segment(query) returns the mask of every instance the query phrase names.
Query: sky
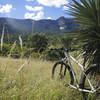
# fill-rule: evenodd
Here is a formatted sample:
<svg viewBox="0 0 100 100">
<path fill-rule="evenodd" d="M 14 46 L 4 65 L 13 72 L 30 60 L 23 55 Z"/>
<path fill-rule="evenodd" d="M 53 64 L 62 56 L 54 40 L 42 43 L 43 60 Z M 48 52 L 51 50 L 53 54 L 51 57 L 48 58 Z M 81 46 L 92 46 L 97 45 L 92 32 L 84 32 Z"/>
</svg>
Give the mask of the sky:
<svg viewBox="0 0 100 100">
<path fill-rule="evenodd" d="M 66 10 L 70 9 L 69 8 L 63 5 L 65 5 L 70 4 L 68 3 L 72 0 L 0 0 L 0 17 L 7 17 L 21 19 L 32 19 L 36 20 L 45 19 L 56 19 L 62 16 L 69 17 L 70 17 L 70 16 L 66 14 Z"/>
</svg>

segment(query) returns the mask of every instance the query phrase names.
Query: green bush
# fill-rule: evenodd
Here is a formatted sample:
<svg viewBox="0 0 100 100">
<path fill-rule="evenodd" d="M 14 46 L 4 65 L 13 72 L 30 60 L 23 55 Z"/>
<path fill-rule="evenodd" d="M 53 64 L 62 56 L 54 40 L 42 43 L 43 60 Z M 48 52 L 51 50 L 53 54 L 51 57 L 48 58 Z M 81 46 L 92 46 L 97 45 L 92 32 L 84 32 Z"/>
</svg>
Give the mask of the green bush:
<svg viewBox="0 0 100 100">
<path fill-rule="evenodd" d="M 9 45 L 5 43 L 3 43 L 3 45 L 2 52 L 0 49 L 0 56 L 8 56 L 10 49 L 10 45 Z"/>
<path fill-rule="evenodd" d="M 29 43 L 28 47 L 37 49 L 37 52 L 42 52 L 47 48 L 48 44 L 48 40 L 46 36 L 41 34 L 33 34 L 29 36 Z"/>
<path fill-rule="evenodd" d="M 60 50 L 59 51 L 53 50 L 49 50 L 45 53 L 46 55 L 46 60 L 51 60 L 52 61 L 59 60 L 64 57 L 64 53 Z"/>
</svg>

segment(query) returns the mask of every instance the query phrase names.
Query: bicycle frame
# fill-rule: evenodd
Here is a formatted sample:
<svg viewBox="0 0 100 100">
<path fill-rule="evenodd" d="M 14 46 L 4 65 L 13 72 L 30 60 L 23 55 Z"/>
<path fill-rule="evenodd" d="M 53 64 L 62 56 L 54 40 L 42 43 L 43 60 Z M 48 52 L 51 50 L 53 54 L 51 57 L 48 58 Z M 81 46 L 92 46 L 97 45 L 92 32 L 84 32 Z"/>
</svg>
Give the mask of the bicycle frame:
<svg viewBox="0 0 100 100">
<path fill-rule="evenodd" d="M 72 71 L 73 77 L 74 75 L 74 79 L 75 81 L 77 86 L 76 86 L 69 84 L 70 87 L 76 89 L 80 91 L 93 93 L 96 92 L 96 91 L 92 85 L 88 77 L 88 82 L 91 88 L 91 90 L 88 90 L 79 88 L 78 80 L 77 79 L 76 74 L 72 66 L 70 59 L 71 59 L 80 67 L 83 72 L 84 70 L 84 66 L 81 64 L 73 57 L 67 52 L 65 53 L 65 57 L 66 58 L 62 59 L 62 61 L 67 60 L 69 64 Z M 84 74 L 85 74 L 85 73 L 84 72 Z"/>
</svg>

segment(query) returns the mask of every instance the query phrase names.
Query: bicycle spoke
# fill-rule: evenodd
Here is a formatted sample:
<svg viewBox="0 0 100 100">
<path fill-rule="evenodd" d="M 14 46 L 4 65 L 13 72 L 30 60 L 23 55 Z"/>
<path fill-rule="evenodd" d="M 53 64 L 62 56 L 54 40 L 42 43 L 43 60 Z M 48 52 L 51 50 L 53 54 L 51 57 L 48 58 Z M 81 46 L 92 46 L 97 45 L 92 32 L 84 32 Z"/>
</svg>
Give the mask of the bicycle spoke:
<svg viewBox="0 0 100 100">
<path fill-rule="evenodd" d="M 92 89 L 88 81 L 88 78 L 93 88 L 93 91 L 97 91 L 93 93 L 89 93 L 83 92 L 83 98 L 89 98 L 87 97 L 95 98 L 95 100 L 100 100 L 100 67 L 96 65 L 92 65 L 94 66 L 91 66 L 85 70 L 85 75 L 84 72 L 81 76 L 80 85 L 80 87 L 84 89 L 89 90 L 91 91 Z"/>
<path fill-rule="evenodd" d="M 61 61 L 62 62 L 58 62 L 53 66 L 52 73 L 52 74 L 55 80 L 62 80 L 62 83 L 67 84 L 71 83 L 72 84 L 74 80 L 72 73 L 70 70 L 70 67 L 68 65 Z"/>
<path fill-rule="evenodd" d="M 56 69 L 55 70 L 55 79 L 59 80 L 63 78 L 64 77 L 63 72 L 63 65 L 58 65 Z"/>
<path fill-rule="evenodd" d="M 89 79 L 94 89 L 96 89 L 100 87 L 100 75 L 93 72 L 92 72 L 87 75 L 89 76 L 87 76 Z M 85 87 L 89 89 L 91 89 L 89 84 L 87 80 L 87 78 L 86 79 Z"/>
</svg>

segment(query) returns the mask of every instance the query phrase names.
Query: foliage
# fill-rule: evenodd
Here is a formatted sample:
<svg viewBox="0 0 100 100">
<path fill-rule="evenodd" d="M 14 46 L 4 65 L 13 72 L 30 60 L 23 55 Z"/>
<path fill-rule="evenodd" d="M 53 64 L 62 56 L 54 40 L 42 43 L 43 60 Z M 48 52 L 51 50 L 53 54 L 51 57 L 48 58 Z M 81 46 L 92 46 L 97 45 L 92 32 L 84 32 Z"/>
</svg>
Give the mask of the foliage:
<svg viewBox="0 0 100 100">
<path fill-rule="evenodd" d="M 11 46 L 5 43 L 3 43 L 3 45 L 2 52 L 0 49 L 0 56 L 8 56 L 10 49 L 10 47 L 8 46 Z"/>
<path fill-rule="evenodd" d="M 73 37 L 74 33 L 62 33 L 58 35 L 56 33 L 54 36 L 54 33 L 51 37 L 51 35 L 45 35 L 42 33 L 43 34 L 37 33 L 33 33 L 35 34 L 21 34 L 23 35 L 17 34 L 9 34 L 9 39 L 8 36 L 5 35 L 4 38 L 4 44 L 9 48 L 8 51 L 4 50 L 1 53 L 0 51 L 0 55 L 4 56 L 7 55 L 5 56 L 11 55 L 11 57 L 15 58 L 26 57 L 24 58 L 29 57 L 30 57 L 30 56 L 34 58 L 39 58 L 49 60 L 57 60 L 61 59 L 62 55 L 61 57 L 61 51 L 57 52 L 59 51 L 51 51 L 50 48 L 61 48 L 62 46 L 66 47 L 68 47 L 66 46 L 70 44 L 66 42 L 70 39 L 73 41 L 71 43 L 72 47 L 75 47 L 75 45 L 73 45 L 73 42 L 74 38 Z M 13 48 L 13 52 L 11 52 L 12 45 L 13 45 L 16 40 L 16 45 L 14 49 Z M 23 47 L 21 49 L 19 38 L 20 35 L 21 37 L 21 39 Z M 5 49 L 5 46 L 3 46 L 3 49 Z"/>
<path fill-rule="evenodd" d="M 79 2 L 75 0 L 71 0 L 74 2 L 70 4 L 70 9 L 71 13 L 70 13 L 73 17 L 74 15 L 74 20 L 75 20 L 82 25 L 83 28 L 81 30 L 77 37 L 78 37 L 78 41 L 79 39 L 80 41 L 83 45 L 82 44 L 83 48 L 83 52 L 85 52 L 83 56 L 84 60 L 84 63 L 88 62 L 88 65 L 95 63 L 100 63 L 100 45 L 99 47 L 100 43 L 100 0 L 79 0 Z"/>
<path fill-rule="evenodd" d="M 64 37 L 61 39 L 63 46 L 67 48 L 68 49 L 70 49 L 72 44 L 72 38 L 70 37 L 66 37 L 68 36 Z"/>
<path fill-rule="evenodd" d="M 38 52 L 42 52 L 47 48 L 48 44 L 48 40 L 46 36 L 41 34 L 33 34 L 29 36 L 29 40 L 30 42 L 29 46 L 32 48 L 36 48 L 34 49 Z"/>
<path fill-rule="evenodd" d="M 59 51 L 53 50 L 48 50 L 47 53 L 46 51 L 44 55 L 46 56 L 46 58 L 45 56 L 46 60 L 54 61 L 59 60 L 63 58 L 64 58 L 64 51 L 63 53 L 60 49 Z"/>
</svg>

